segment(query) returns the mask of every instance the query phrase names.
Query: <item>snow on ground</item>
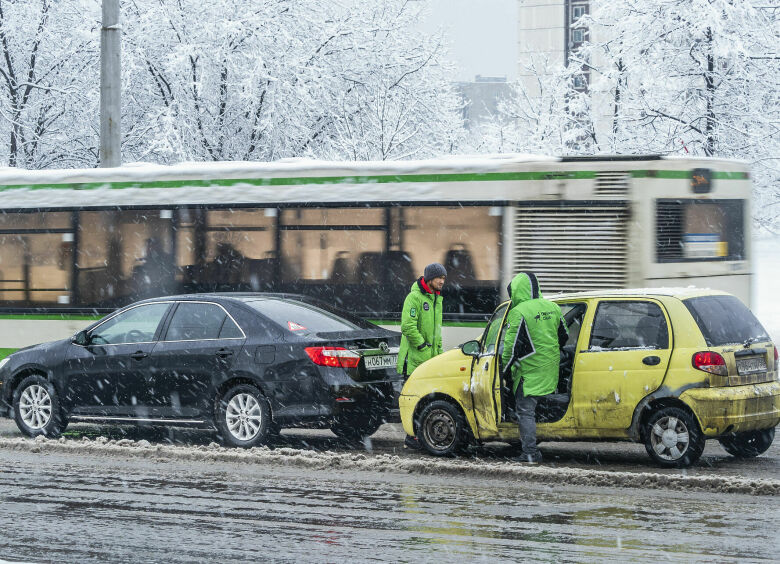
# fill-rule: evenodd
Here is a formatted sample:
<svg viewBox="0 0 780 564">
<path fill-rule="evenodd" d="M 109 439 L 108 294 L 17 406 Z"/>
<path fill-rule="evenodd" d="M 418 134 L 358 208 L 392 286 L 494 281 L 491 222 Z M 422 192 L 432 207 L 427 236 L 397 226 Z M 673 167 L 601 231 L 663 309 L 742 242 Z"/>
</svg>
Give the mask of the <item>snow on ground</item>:
<svg viewBox="0 0 780 564">
<path fill-rule="evenodd" d="M 755 271 L 753 294 L 753 310 L 776 343 L 780 342 L 780 236 L 765 237 L 756 237 L 753 246 L 754 267 Z"/>
<path fill-rule="evenodd" d="M 210 462 L 237 463 L 319 469 L 358 470 L 412 474 L 486 477 L 545 484 L 564 483 L 571 486 L 600 486 L 728 493 L 770 496 L 780 496 L 780 479 L 746 479 L 733 476 L 620 472 L 574 468 L 521 465 L 514 462 L 489 462 L 459 459 L 453 460 L 424 457 L 407 458 L 385 454 L 376 455 L 286 448 L 271 449 L 265 446 L 246 450 L 222 447 L 215 443 L 197 446 L 171 446 L 155 445 L 145 440 L 136 441 L 128 439 L 112 440 L 100 436 L 93 441 L 85 437 L 80 441 L 64 439 L 49 440 L 41 436 L 33 440 L 18 438 L 0 439 L 0 448 L 32 452 L 78 453 L 82 455 L 105 456 Z"/>
</svg>

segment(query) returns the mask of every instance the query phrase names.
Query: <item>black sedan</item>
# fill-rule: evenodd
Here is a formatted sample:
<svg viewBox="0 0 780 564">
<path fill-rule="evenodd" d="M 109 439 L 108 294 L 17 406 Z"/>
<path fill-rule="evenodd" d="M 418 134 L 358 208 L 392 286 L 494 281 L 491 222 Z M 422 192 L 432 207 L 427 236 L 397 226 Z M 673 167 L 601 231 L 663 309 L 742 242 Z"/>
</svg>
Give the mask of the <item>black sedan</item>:
<svg viewBox="0 0 780 564">
<path fill-rule="evenodd" d="M 383 422 L 397 418 L 397 398 L 403 378 L 395 371 L 400 335 L 308 297 L 292 295 L 257 294 L 207 294 L 165 297 L 138 302 L 113 313 L 69 339 L 38 345 L 17 351 L 0 363 L 0 411 L 14 420 L 25 435 L 57 437 L 71 421 L 92 421 L 105 423 L 215 427 L 224 444 L 243 447 L 257 446 L 285 427 L 330 427 L 337 436 L 357 440 L 374 433 Z"/>
</svg>

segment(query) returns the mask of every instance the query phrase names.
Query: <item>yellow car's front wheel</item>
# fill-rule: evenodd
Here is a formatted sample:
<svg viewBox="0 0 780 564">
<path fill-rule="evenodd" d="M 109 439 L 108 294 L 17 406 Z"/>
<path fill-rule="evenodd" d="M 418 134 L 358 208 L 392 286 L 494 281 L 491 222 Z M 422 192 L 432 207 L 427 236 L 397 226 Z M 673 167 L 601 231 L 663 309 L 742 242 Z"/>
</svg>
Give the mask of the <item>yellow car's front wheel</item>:
<svg viewBox="0 0 780 564">
<path fill-rule="evenodd" d="M 421 412 L 417 429 L 417 436 L 420 442 L 427 451 L 436 456 L 452 456 L 467 447 L 466 434 L 466 422 L 464 416 L 457 407 L 448 401 L 436 400 L 427 405 Z"/>
</svg>

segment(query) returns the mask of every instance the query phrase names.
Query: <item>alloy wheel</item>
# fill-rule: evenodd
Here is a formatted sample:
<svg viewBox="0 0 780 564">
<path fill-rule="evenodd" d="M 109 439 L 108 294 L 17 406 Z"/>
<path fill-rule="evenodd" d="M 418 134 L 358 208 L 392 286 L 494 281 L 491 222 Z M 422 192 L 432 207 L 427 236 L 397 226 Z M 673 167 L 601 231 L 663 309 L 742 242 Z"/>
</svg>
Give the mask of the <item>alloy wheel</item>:
<svg viewBox="0 0 780 564">
<path fill-rule="evenodd" d="M 689 431 L 684 422 L 679 418 L 672 416 L 667 416 L 661 418 L 653 424 L 651 431 L 650 438 L 651 445 L 654 451 L 660 458 L 670 461 L 675 461 L 681 458 L 687 452 L 690 442 Z"/>
<path fill-rule="evenodd" d="M 46 388 L 37 384 L 32 384 L 23 390 L 19 402 L 19 412 L 24 423 L 30 428 L 36 430 L 44 428 L 49 422 L 52 416 L 52 400 Z"/>
<path fill-rule="evenodd" d="M 241 441 L 249 441 L 259 434 L 262 424 L 262 411 L 257 398 L 250 394 L 246 393 L 238 393 L 230 399 L 225 410 L 225 418 L 229 432 L 237 439 Z"/>
</svg>

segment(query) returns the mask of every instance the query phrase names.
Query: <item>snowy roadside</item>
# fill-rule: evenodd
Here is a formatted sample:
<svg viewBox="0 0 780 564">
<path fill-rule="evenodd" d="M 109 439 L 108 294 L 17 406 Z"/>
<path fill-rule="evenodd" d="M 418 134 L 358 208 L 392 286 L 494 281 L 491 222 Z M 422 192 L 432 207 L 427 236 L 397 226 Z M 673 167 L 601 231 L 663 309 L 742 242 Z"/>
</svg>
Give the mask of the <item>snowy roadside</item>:
<svg viewBox="0 0 780 564">
<path fill-rule="evenodd" d="M 753 310 L 765 328 L 776 343 L 780 343 L 780 292 L 777 285 L 780 281 L 780 236 L 755 238 L 753 252 L 755 269 Z"/>
<path fill-rule="evenodd" d="M 514 462 L 492 462 L 403 457 L 385 454 L 372 455 L 337 452 L 324 452 L 290 448 L 271 449 L 264 447 L 241 450 L 225 448 L 214 443 L 198 446 L 172 446 L 154 445 L 145 440 L 134 441 L 129 439 L 111 440 L 101 436 L 93 440 L 85 437 L 80 441 L 62 439 L 52 440 L 39 437 L 34 440 L 19 438 L 0 438 L 0 448 L 37 453 L 63 453 L 98 456 L 123 457 L 215 463 L 238 463 L 262 466 L 275 466 L 320 469 L 331 469 L 427 475 L 469 476 L 545 484 L 565 484 L 569 486 L 588 486 L 735 493 L 762 496 L 780 496 L 780 479 L 746 479 L 733 476 L 669 474 L 606 471 L 585 469 L 521 465 Z"/>
</svg>

